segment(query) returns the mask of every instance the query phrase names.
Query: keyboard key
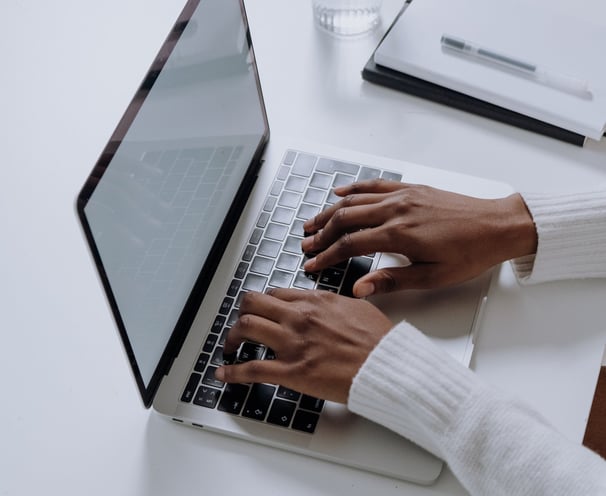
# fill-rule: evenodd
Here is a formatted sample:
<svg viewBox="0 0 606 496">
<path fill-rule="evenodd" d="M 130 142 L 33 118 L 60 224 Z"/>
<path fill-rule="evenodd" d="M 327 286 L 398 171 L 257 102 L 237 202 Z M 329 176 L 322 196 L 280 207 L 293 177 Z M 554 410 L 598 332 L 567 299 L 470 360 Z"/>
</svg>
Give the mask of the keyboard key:
<svg viewBox="0 0 606 496">
<path fill-rule="evenodd" d="M 239 314 L 238 310 L 234 309 L 230 314 L 228 319 L 227 320 L 226 324 L 228 327 L 232 327 L 238 319 L 239 318 Z"/>
<path fill-rule="evenodd" d="M 274 196 L 279 196 L 279 195 L 282 190 L 284 185 L 284 181 L 275 181 L 270 191 L 270 194 Z"/>
<path fill-rule="evenodd" d="M 293 273 L 286 272 L 279 270 L 275 270 L 272 274 L 269 281 L 269 285 L 274 287 L 283 288 L 289 288 L 293 278 Z"/>
<path fill-rule="evenodd" d="M 218 315 L 215 319 L 212 325 L 210 330 L 211 332 L 216 334 L 220 333 L 222 329 L 226 319 L 225 316 Z"/>
<path fill-rule="evenodd" d="M 302 394 L 298 392 L 288 388 L 282 387 L 284 386 L 279 386 L 276 395 L 278 397 L 286 399 L 293 401 L 298 401 L 301 395 Z"/>
<path fill-rule="evenodd" d="M 358 181 L 360 181 L 379 178 L 381 174 L 381 171 L 377 169 L 368 167 L 362 167 L 359 174 L 358 179 Z"/>
<path fill-rule="evenodd" d="M 324 174 L 316 172 L 313 175 L 310 181 L 310 186 L 316 188 L 320 188 L 321 190 L 325 190 L 329 189 L 332 183 L 332 175 Z"/>
<path fill-rule="evenodd" d="M 291 253 L 297 254 L 301 254 L 302 252 L 301 243 L 302 239 L 297 237 L 289 236 L 286 240 L 285 244 L 284 245 L 284 250 Z"/>
<path fill-rule="evenodd" d="M 221 334 L 217 343 L 218 345 L 223 346 L 224 344 L 230 329 L 231 328 L 226 328 Z"/>
<path fill-rule="evenodd" d="M 319 283 L 325 285 L 331 286 L 338 287 L 340 286 L 344 276 L 344 271 L 334 268 L 328 268 L 323 270 L 319 278 Z"/>
<path fill-rule="evenodd" d="M 321 190 L 313 188 L 309 188 L 305 193 L 303 200 L 304 202 L 320 206 L 324 203 L 325 192 Z"/>
<path fill-rule="evenodd" d="M 320 209 L 318 206 L 315 206 L 306 204 L 302 204 L 299 209 L 296 216 L 300 219 L 307 220 L 314 217 L 319 213 Z"/>
<path fill-rule="evenodd" d="M 265 348 L 263 345 L 257 343 L 247 342 L 243 342 L 240 352 L 238 356 L 238 361 L 242 362 L 246 362 L 254 360 L 259 360 L 262 358 Z"/>
<path fill-rule="evenodd" d="M 311 155 L 300 153 L 296 159 L 294 164 L 292 168 L 292 174 L 308 177 L 312 174 L 314 165 L 316 161 L 316 157 Z"/>
<path fill-rule="evenodd" d="M 215 373 L 216 367 L 209 366 L 206 371 L 202 380 L 203 384 L 208 386 L 212 386 L 217 388 L 221 388 L 225 385 L 223 382 L 215 378 Z"/>
<path fill-rule="evenodd" d="M 328 286 L 322 285 L 319 284 L 317 287 L 318 290 L 329 291 L 335 293 L 339 292 L 338 291 L 337 288 Z"/>
<path fill-rule="evenodd" d="M 270 223 L 266 230 L 266 238 L 278 241 L 283 241 L 286 237 L 288 233 L 288 227 L 284 225 L 280 224 Z"/>
<path fill-rule="evenodd" d="M 304 221 L 305 220 L 297 219 L 292 224 L 290 230 L 290 234 L 297 236 L 303 237 L 305 236 L 305 232 L 303 227 Z M 301 251 L 299 245 L 299 252 Z M 299 243 L 300 245 L 300 240 Z"/>
<path fill-rule="evenodd" d="M 267 422 L 272 424 L 279 425 L 285 427 L 289 426 L 294 414 L 296 408 L 296 404 L 292 402 L 276 399 L 274 401 L 267 418 Z"/>
<path fill-rule="evenodd" d="M 318 414 L 302 410 L 298 410 L 295 415 L 292 425 L 293 429 L 309 433 L 313 433 L 316 429 L 319 418 Z"/>
<path fill-rule="evenodd" d="M 233 304 L 234 300 L 233 298 L 229 297 L 225 297 L 223 300 L 219 309 L 219 313 L 222 315 L 227 315 L 229 312 Z"/>
<path fill-rule="evenodd" d="M 280 251 L 281 246 L 279 242 L 274 241 L 270 240 L 263 240 L 259 246 L 257 253 L 260 255 L 265 256 L 271 258 L 276 258 Z"/>
<path fill-rule="evenodd" d="M 276 388 L 272 386 L 264 384 L 253 384 L 250 394 L 241 416 L 258 420 L 264 420 L 268 412 L 273 395 Z"/>
<path fill-rule="evenodd" d="M 299 205 L 302 195 L 293 192 L 285 191 L 281 194 L 278 204 L 283 207 L 291 208 L 295 208 Z"/>
<path fill-rule="evenodd" d="M 242 286 L 243 290 L 261 292 L 264 290 L 267 281 L 267 277 L 262 276 L 254 274 L 248 274 Z"/>
<path fill-rule="evenodd" d="M 192 373 L 190 377 L 183 393 L 181 397 L 181 401 L 189 403 L 193 398 L 197 388 L 200 382 L 201 375 L 197 373 Z"/>
<path fill-rule="evenodd" d="M 320 399 L 307 395 L 303 395 L 299 404 L 300 408 L 317 412 L 321 412 L 324 404 L 324 400 Z"/>
<path fill-rule="evenodd" d="M 212 353 L 213 350 L 217 342 L 217 335 L 213 334 L 208 334 L 207 338 L 203 347 L 203 351 L 206 353 Z"/>
<path fill-rule="evenodd" d="M 335 187 L 343 186 L 348 185 L 354 182 L 356 177 L 348 175 L 339 173 L 340 174 L 336 174 L 335 178 L 334 178 L 332 186 Z"/>
<path fill-rule="evenodd" d="M 272 221 L 284 224 L 290 225 L 294 217 L 295 211 L 292 209 L 281 207 L 277 207 L 274 212 L 271 218 Z"/>
<path fill-rule="evenodd" d="M 211 356 L 207 353 L 201 353 L 199 356 L 197 361 L 193 369 L 197 372 L 202 373 L 206 367 L 209 361 L 210 357 Z"/>
<path fill-rule="evenodd" d="M 235 297 L 238 293 L 241 284 L 241 280 L 233 279 L 227 291 L 227 294 L 232 297 Z"/>
<path fill-rule="evenodd" d="M 402 178 L 402 175 L 400 174 L 387 171 L 383 171 L 382 175 L 381 177 L 386 180 L 401 182 Z"/>
<path fill-rule="evenodd" d="M 257 245 L 261 239 L 262 238 L 263 230 L 259 228 L 255 228 L 249 242 L 254 245 Z"/>
<path fill-rule="evenodd" d="M 337 172 L 341 172 L 356 176 L 360 168 L 357 164 L 348 163 L 329 159 L 325 158 L 320 158 L 316 167 L 316 171 L 324 172 L 329 173 Z"/>
<path fill-rule="evenodd" d="M 243 279 L 246 274 L 248 270 L 249 264 L 245 262 L 240 262 L 236 270 L 235 277 L 239 279 Z"/>
<path fill-rule="evenodd" d="M 285 186 L 285 190 L 300 193 L 304 192 L 307 185 L 307 180 L 302 177 L 290 176 L 286 182 Z"/>
<path fill-rule="evenodd" d="M 238 295 L 234 304 L 234 307 L 239 308 L 241 304 L 242 299 L 244 295 L 245 293 L 246 295 L 246 291 L 240 291 L 240 292 Z"/>
<path fill-rule="evenodd" d="M 253 258 L 255 251 L 255 246 L 248 244 L 243 254 L 242 259 L 245 261 L 249 261 Z"/>
<path fill-rule="evenodd" d="M 289 149 L 286 153 L 282 163 L 286 165 L 292 165 L 296 157 L 296 152 Z"/>
<path fill-rule="evenodd" d="M 286 253 L 281 253 L 277 261 L 276 266 L 277 268 L 292 272 L 294 272 L 298 268 L 300 261 L 301 257 L 297 255 Z"/>
<path fill-rule="evenodd" d="M 237 415 L 240 414 L 250 387 L 244 384 L 227 384 L 218 406 L 218 410 Z"/>
<path fill-rule="evenodd" d="M 365 257 L 355 257 L 351 259 L 344 281 L 341 288 L 340 293 L 345 296 L 353 297 L 353 291 L 352 293 L 354 283 L 361 277 L 369 272 L 372 265 L 372 260 Z"/>
<path fill-rule="evenodd" d="M 216 347 L 213 353 L 211 360 L 211 364 L 218 366 L 224 365 L 225 363 L 223 357 L 223 348 L 221 347 Z"/>
<path fill-rule="evenodd" d="M 221 391 L 210 387 L 204 386 L 200 386 L 193 402 L 197 405 L 202 406 L 208 408 L 215 408 L 220 396 Z"/>
<path fill-rule="evenodd" d="M 264 205 L 263 210 L 266 212 L 271 212 L 275 206 L 277 201 L 276 197 L 271 196 L 269 197 L 268 197 Z"/>
<path fill-rule="evenodd" d="M 283 181 L 287 178 L 290 171 L 290 167 L 287 167 L 283 165 L 284 166 L 280 166 L 277 176 L 277 179 Z M 286 165 L 292 165 L 291 163 L 287 163 L 285 162 Z"/>
<path fill-rule="evenodd" d="M 252 262 L 250 270 L 257 273 L 264 275 L 269 275 L 273 267 L 274 261 L 270 259 L 264 257 L 256 256 Z"/>
<path fill-rule="evenodd" d="M 292 286 L 302 289 L 314 289 L 316 283 L 317 275 L 300 271 L 299 271 Z"/>
<path fill-rule="evenodd" d="M 257 227 L 262 228 L 264 228 L 267 224 L 271 215 L 267 212 L 262 212 L 257 222 Z"/>
</svg>

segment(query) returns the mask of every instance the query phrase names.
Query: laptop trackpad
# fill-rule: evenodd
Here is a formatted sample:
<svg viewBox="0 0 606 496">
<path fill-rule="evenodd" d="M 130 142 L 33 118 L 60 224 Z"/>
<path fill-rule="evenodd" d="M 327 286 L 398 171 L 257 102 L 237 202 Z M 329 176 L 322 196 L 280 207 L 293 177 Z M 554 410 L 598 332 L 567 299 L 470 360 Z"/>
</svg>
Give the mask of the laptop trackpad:
<svg viewBox="0 0 606 496">
<path fill-rule="evenodd" d="M 433 290 L 404 290 L 394 293 L 369 297 L 368 300 L 379 308 L 395 323 L 405 320 L 430 337 L 465 365 L 469 364 L 473 347 L 472 333 L 476 316 L 488 289 L 491 273 L 487 272 L 481 276 L 465 283 L 448 288 Z M 376 268 L 403 266 L 411 264 L 405 256 L 391 254 L 381 254 Z"/>
</svg>

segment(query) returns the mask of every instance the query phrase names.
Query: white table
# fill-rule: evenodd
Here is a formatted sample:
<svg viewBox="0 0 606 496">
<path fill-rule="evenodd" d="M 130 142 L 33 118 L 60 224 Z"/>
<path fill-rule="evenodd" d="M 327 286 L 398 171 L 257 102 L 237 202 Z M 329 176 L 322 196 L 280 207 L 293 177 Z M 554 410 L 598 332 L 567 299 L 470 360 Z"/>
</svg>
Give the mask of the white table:
<svg viewBox="0 0 606 496">
<path fill-rule="evenodd" d="M 0 496 L 28 494 L 113 495 L 210 494 L 209 490 L 242 488 L 247 494 L 454 495 L 466 493 L 447 469 L 434 486 L 426 488 L 179 426 L 143 409 L 77 223 L 72 203 L 184 2 L 161 0 L 52 1 L 4 0 L 0 4 L 0 44 L 3 54 L 0 75 L 0 122 L 2 149 L 0 164 L 0 206 L 2 214 L 2 244 L 0 250 L 0 328 L 2 335 L 0 367 Z M 346 147 L 509 182 L 518 190 L 580 190 L 606 180 L 606 140 L 579 148 L 363 82 L 359 71 L 399 8 L 402 0 L 384 0 L 382 27 L 372 35 L 354 40 L 336 40 L 313 26 L 309 0 L 250 0 L 246 2 L 272 131 Z M 581 441 L 606 336 L 606 285 L 603 280 L 562 282 L 522 288 L 517 285 L 508 266 L 503 267 L 497 289 L 489 300 L 473 366 L 483 378 L 531 403 L 568 437 Z M 572 14 L 606 19 L 606 3 L 592 0 Z M 567 8 L 567 1 L 549 0 L 551 8 Z"/>
</svg>

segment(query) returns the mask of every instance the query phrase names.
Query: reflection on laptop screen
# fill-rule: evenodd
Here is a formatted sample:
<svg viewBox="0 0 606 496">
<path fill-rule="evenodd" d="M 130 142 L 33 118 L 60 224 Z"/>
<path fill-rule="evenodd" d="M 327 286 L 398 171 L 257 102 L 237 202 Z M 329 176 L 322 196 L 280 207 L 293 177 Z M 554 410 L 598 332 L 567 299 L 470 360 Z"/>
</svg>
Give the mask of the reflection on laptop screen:
<svg viewBox="0 0 606 496">
<path fill-rule="evenodd" d="M 265 131 L 265 124 L 239 3 L 219 0 L 207 0 L 198 6 L 191 19 L 174 36 L 179 37 L 161 71 L 143 85 L 145 97 L 128 131 L 119 143 L 85 209 L 92 235 L 144 383 L 148 384 L 179 318 L 185 303 L 208 256 Z"/>
</svg>

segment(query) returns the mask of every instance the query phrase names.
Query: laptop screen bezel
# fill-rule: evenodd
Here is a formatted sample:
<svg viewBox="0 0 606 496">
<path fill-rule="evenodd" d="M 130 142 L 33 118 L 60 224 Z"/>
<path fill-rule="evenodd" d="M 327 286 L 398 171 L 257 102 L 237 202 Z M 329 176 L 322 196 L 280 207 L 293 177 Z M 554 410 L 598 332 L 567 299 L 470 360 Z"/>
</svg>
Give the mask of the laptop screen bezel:
<svg viewBox="0 0 606 496">
<path fill-rule="evenodd" d="M 112 160 L 179 39 L 200 3 L 200 0 L 188 0 L 142 81 L 77 197 L 76 204 L 76 211 L 102 284 L 143 403 L 146 408 L 150 407 L 163 378 L 169 371 L 183 344 L 201 303 L 209 287 L 223 253 L 229 241 L 256 180 L 261 163 L 262 154 L 269 140 L 269 127 L 246 13 L 243 1 L 239 0 L 240 7 L 252 69 L 256 83 L 264 129 L 251 161 L 208 256 L 199 274 L 148 384 L 144 382 L 140 369 L 106 271 L 86 215 L 85 209 L 96 187 Z"/>
</svg>

